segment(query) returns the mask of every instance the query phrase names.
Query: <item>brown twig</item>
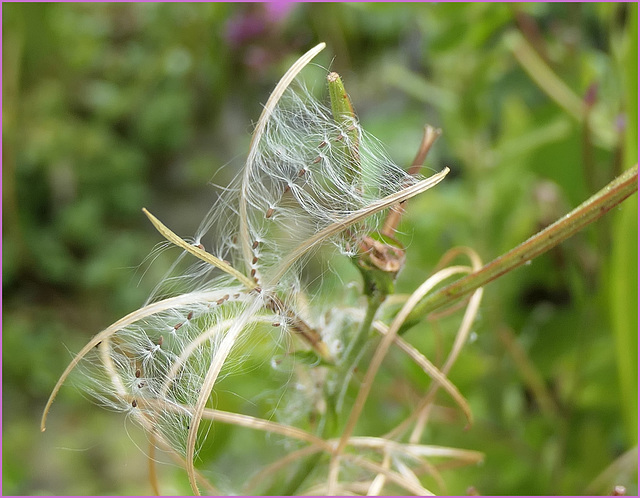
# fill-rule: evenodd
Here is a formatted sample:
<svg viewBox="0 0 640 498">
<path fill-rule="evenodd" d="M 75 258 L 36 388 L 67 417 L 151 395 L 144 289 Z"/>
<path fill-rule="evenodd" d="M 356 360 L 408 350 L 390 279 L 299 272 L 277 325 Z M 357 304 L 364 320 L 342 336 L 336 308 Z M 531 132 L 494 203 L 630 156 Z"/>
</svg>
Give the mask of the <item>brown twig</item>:
<svg viewBox="0 0 640 498">
<path fill-rule="evenodd" d="M 436 129 L 429 125 L 425 125 L 423 137 L 418 151 L 408 171 L 409 175 L 415 175 L 420 171 L 428 153 L 433 144 L 442 133 L 440 129 Z M 406 201 L 399 204 L 389 211 L 381 232 L 384 236 L 393 237 L 404 212 Z"/>
</svg>

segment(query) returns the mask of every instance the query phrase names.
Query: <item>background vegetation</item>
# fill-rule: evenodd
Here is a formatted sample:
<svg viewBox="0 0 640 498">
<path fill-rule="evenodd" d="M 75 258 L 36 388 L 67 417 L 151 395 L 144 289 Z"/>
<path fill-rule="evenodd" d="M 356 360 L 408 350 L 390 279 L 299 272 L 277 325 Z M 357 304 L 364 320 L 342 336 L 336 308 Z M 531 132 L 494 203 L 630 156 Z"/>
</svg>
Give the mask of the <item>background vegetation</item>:
<svg viewBox="0 0 640 498">
<path fill-rule="evenodd" d="M 145 205 L 181 235 L 193 233 L 215 198 L 207 182 L 228 183 L 247 148 L 252 125 L 275 82 L 294 59 L 321 40 L 329 46 L 318 62 L 341 73 L 364 127 L 383 141 L 398 164 L 410 163 L 426 122 L 444 129 L 430 156 L 428 165 L 436 170 L 447 164 L 453 171 L 442 185 L 413 201 L 401 228 L 403 241 L 409 246 L 407 267 L 398 284 L 407 293 L 423 281 L 445 250 L 458 245 L 472 246 L 487 262 L 567 212 L 637 160 L 637 4 L 289 4 L 10 4 L 3 4 L 3 494 L 149 494 L 143 436 L 122 417 L 96 408 L 72 387 L 64 389 L 53 410 L 46 433 L 38 432 L 39 416 L 51 389 L 70 358 L 93 334 L 142 304 L 175 253 L 163 253 L 153 265 L 141 264 L 160 238 L 140 210 Z M 607 494 L 616 483 L 637 494 L 637 197 L 551 252 L 488 286 L 472 344 L 468 344 L 450 376 L 472 405 L 476 421 L 469 430 L 444 395 L 425 442 L 478 450 L 487 455 L 482 466 L 446 470 L 446 493 L 465 494 L 471 485 L 481 494 Z M 384 381 L 387 407 L 368 422 L 373 433 L 401 404 L 425 391 L 425 379 L 400 362 Z M 218 427 L 214 447 L 202 453 L 201 469 L 216 460 L 219 473 L 251 474 L 256 464 Z M 437 363 L 450 336 L 425 324 L 410 331 L 408 338 Z M 163 493 L 189 493 L 182 471 L 172 466 L 162 466 Z M 233 379 L 247 393 L 255 379 L 249 375 Z M 236 452 L 242 455 L 242 467 L 223 466 Z"/>
</svg>

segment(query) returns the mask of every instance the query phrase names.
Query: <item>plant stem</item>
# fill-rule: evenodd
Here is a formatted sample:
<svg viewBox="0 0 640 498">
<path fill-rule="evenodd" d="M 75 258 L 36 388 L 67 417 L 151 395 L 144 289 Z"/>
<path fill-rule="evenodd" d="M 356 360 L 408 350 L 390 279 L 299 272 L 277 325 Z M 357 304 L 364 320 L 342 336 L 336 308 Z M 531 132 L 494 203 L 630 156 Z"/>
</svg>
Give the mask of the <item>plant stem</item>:
<svg viewBox="0 0 640 498">
<path fill-rule="evenodd" d="M 506 35 L 505 40 L 516 58 L 523 68 L 540 87 L 548 95 L 559 105 L 581 123 L 586 117 L 586 107 L 583 101 L 562 81 L 536 52 L 535 50 L 518 31 L 514 31 Z"/>
<path fill-rule="evenodd" d="M 338 386 L 342 384 L 338 379 L 343 379 L 347 383 L 351 373 L 370 336 L 374 318 L 383 301 L 376 295 L 368 296 L 366 314 L 355 338 L 350 344 L 338 366 L 329 374 L 336 377 L 333 382 L 327 382 L 327 385 Z M 283 496 L 295 495 L 320 462 L 323 453 L 316 453 L 305 460 L 300 466 L 281 492 Z M 326 421 L 322 431 L 322 437 L 327 440 L 337 436 L 338 422 L 337 406 L 339 395 L 338 391 L 326 392 L 326 401 L 327 405 L 326 412 Z"/>
<path fill-rule="evenodd" d="M 341 364 L 346 371 L 344 372 L 347 376 L 355 366 L 356 361 L 360 355 L 364 348 L 366 343 L 370 336 L 373 321 L 377 311 L 380 307 L 383 301 L 377 295 L 368 296 L 366 313 L 360 328 L 355 338 L 350 344 L 345 354 Z"/>
<path fill-rule="evenodd" d="M 410 167 L 407 172 L 411 175 L 417 175 L 420 171 L 428 153 L 435 142 L 442 132 L 440 129 L 436 129 L 427 124 L 424 128 L 424 134 L 418 151 Z M 384 223 L 381 233 L 389 237 L 393 237 L 403 214 L 405 203 L 397 204 L 394 209 L 390 210 Z"/>
<path fill-rule="evenodd" d="M 430 295 L 426 296 L 413 310 L 400 330 L 402 334 L 433 311 L 454 302 L 502 275 L 526 263 L 537 256 L 546 252 L 597 219 L 638 190 L 637 181 L 638 169 L 636 164 L 565 216 L 510 251 L 495 259 L 477 271 L 468 275 Z"/>
<path fill-rule="evenodd" d="M 323 454 L 322 452 L 316 452 L 305 460 L 298 468 L 291 480 L 286 484 L 284 489 L 280 490 L 276 489 L 272 489 L 266 493 L 269 495 L 280 493 L 280 496 L 295 496 L 304 482 L 311 474 L 318 464 Z"/>
</svg>

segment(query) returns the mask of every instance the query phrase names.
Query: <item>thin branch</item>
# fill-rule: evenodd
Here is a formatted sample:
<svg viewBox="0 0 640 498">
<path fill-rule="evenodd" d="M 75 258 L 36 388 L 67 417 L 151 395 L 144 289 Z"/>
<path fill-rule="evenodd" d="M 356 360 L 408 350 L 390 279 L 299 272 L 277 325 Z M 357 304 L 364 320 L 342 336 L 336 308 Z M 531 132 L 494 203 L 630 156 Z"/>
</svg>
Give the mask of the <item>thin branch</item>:
<svg viewBox="0 0 640 498">
<path fill-rule="evenodd" d="M 487 264 L 479 270 L 449 285 L 426 297 L 414 308 L 399 332 L 404 333 L 431 312 L 452 303 L 501 276 L 526 263 L 541 254 L 546 252 L 596 220 L 637 191 L 637 163 L 575 209 L 545 229 L 530 238 L 515 248 Z"/>
<path fill-rule="evenodd" d="M 156 444 L 155 437 L 152 431 L 149 435 L 149 452 L 147 456 L 148 464 L 149 483 L 152 489 L 153 495 L 157 496 L 161 496 L 159 485 L 157 472 L 156 465 L 156 456 L 155 458 Z"/>
<path fill-rule="evenodd" d="M 417 153 L 410 167 L 407 172 L 411 175 L 417 175 L 422 167 L 428 153 L 435 142 L 442 132 L 440 129 L 436 129 L 429 125 L 426 125 L 421 143 Z M 381 233 L 389 237 L 393 237 L 405 209 L 405 203 L 401 203 L 396 206 L 390 211 L 385 220 Z"/>
</svg>

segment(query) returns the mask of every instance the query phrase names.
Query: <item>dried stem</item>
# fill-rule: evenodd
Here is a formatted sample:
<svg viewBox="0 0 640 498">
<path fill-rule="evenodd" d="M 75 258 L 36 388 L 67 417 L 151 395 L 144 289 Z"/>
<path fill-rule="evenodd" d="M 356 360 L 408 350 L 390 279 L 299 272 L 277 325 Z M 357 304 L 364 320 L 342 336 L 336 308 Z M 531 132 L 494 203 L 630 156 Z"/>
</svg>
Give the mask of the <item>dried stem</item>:
<svg viewBox="0 0 640 498">
<path fill-rule="evenodd" d="M 414 292 L 397 315 L 373 355 L 348 419 L 331 462 L 330 469 L 330 484 L 337 481 L 337 476 L 340 458 L 344 457 L 343 453 L 359 419 L 369 394 L 373 385 L 373 381 L 383 361 L 401 326 L 414 307 L 424 295 L 428 292 L 444 278 L 455 272 L 457 268 L 447 268 L 430 277 Z"/>
<path fill-rule="evenodd" d="M 181 238 L 167 227 L 144 207 L 143 211 L 161 235 L 174 244 L 204 261 L 222 270 L 235 278 L 249 289 L 253 289 L 257 287 L 256 283 L 238 271 L 227 263 L 218 258 L 197 246 L 188 243 Z"/>
<path fill-rule="evenodd" d="M 159 485 L 157 472 L 156 465 L 156 461 L 155 457 L 157 442 L 154 433 L 149 433 L 149 452 L 147 456 L 148 462 L 148 468 L 149 480 L 154 496 L 161 496 Z"/>
<path fill-rule="evenodd" d="M 253 315 L 260 307 L 261 303 L 257 301 L 248 308 L 243 315 L 239 317 L 228 330 L 213 358 L 210 366 L 202 382 L 199 395 L 196 403 L 192 411 L 192 417 L 187 437 L 186 454 L 187 472 L 192 489 L 198 495 L 200 495 L 196 480 L 195 457 L 196 440 L 199 427 L 206 404 L 210 398 L 211 392 L 221 370 L 239 335 L 245 328 Z"/>
<path fill-rule="evenodd" d="M 475 291 L 467 307 L 461 326 L 460 326 L 453 346 L 441 370 L 442 374 L 447 375 L 458 355 L 463 345 L 467 340 L 471 326 L 477 314 L 484 289 L 480 288 Z M 389 438 L 396 437 L 407 429 L 414 420 L 418 419 L 422 421 L 415 426 L 411 436 L 412 441 L 418 440 L 422 428 L 426 422 L 426 416 L 425 411 L 430 409 L 434 397 L 437 391 L 442 385 L 436 380 L 408 418 L 384 436 Z"/>
<path fill-rule="evenodd" d="M 409 175 L 414 175 L 418 174 L 424 163 L 427 155 L 433 145 L 437 139 L 442 133 L 440 129 L 436 129 L 429 125 L 425 125 L 423 137 L 418 151 L 408 171 Z M 403 214 L 405 209 L 405 201 L 394 207 L 389 213 L 384 223 L 381 233 L 389 237 L 393 237 Z"/>
</svg>

